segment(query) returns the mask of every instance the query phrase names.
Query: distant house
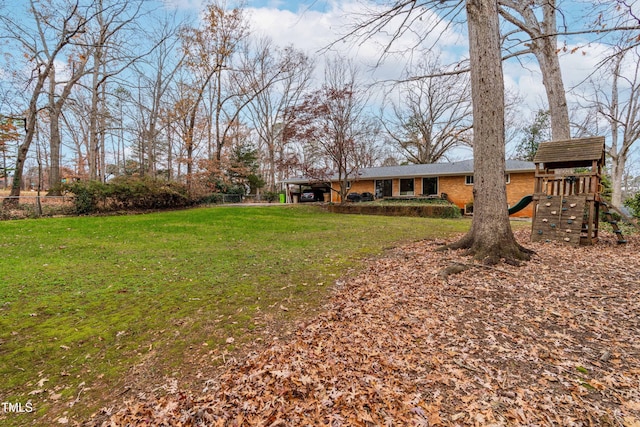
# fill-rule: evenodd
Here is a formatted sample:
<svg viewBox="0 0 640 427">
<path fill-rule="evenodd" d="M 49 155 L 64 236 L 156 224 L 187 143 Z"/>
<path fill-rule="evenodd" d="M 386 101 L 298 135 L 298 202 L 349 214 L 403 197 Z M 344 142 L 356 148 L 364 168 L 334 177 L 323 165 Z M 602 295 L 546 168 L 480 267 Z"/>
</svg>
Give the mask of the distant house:
<svg viewBox="0 0 640 427">
<path fill-rule="evenodd" d="M 388 197 L 444 197 L 466 212 L 470 212 L 472 208 L 474 175 L 472 159 L 458 162 L 366 168 L 360 169 L 357 176 L 349 181 L 349 193 L 371 192 L 378 199 Z M 524 197 L 533 193 L 534 185 L 535 165 L 531 162 L 506 160 L 507 198 L 509 206 L 513 206 Z M 289 201 L 299 202 L 301 194 L 311 192 L 315 194 L 314 200 L 340 203 L 337 177 L 333 177 L 327 182 L 318 182 L 303 177 L 289 179 L 284 182 L 288 185 Z M 531 217 L 533 213 L 531 204 L 512 216 Z"/>
</svg>

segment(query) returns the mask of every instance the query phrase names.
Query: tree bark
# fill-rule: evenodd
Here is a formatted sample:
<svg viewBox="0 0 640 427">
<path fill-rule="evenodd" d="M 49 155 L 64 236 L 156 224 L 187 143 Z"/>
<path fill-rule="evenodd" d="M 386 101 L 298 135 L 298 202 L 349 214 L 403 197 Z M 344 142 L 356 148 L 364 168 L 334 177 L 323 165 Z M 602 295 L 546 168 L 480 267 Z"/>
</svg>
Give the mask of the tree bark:
<svg viewBox="0 0 640 427">
<path fill-rule="evenodd" d="M 50 131 L 50 161 L 48 185 L 48 191 L 47 195 L 54 196 L 61 196 L 59 187 L 60 181 L 60 170 L 61 140 L 59 119 L 61 111 L 58 110 L 56 100 L 56 82 L 55 67 L 52 66 L 49 79 L 49 109 Z"/>
<path fill-rule="evenodd" d="M 598 79 L 592 81 L 594 94 L 593 109 L 606 120 L 609 126 L 610 142 L 606 149 L 608 155 L 611 161 L 611 177 L 612 183 L 611 204 L 618 208 L 622 207 L 625 196 L 622 183 L 625 175 L 625 167 L 630 155 L 630 151 L 635 143 L 640 140 L 640 54 L 619 48 L 619 52 L 610 58 L 610 67 L 604 68 Z M 624 57 L 631 54 L 630 58 Z"/>
<path fill-rule="evenodd" d="M 25 137 L 23 143 L 19 145 L 17 154 L 16 165 L 10 195 L 13 198 L 8 198 L 4 200 L 3 204 L 17 204 L 21 191 L 22 178 L 24 171 L 24 167 L 30 147 L 35 135 L 38 112 L 38 100 L 41 93 L 50 70 L 54 63 L 51 60 L 44 71 L 38 75 L 30 100 L 26 116 L 25 133 Z"/>
<path fill-rule="evenodd" d="M 626 154 L 619 154 L 617 159 L 612 163 L 611 171 L 612 181 L 612 198 L 611 202 L 614 207 L 619 208 L 623 207 L 622 192 L 622 183 L 624 175 L 624 166 L 626 162 Z"/>
<path fill-rule="evenodd" d="M 508 21 L 524 32 L 531 38 L 530 51 L 536 58 L 539 64 L 548 104 L 551 118 L 552 138 L 557 141 L 571 138 L 568 109 L 559 61 L 557 43 L 556 0 L 543 1 L 543 18 L 540 22 L 533 9 L 535 3 L 521 0 L 498 0 L 501 6 L 500 13 Z M 505 8 L 515 10 L 523 19 L 519 20 Z"/>
<path fill-rule="evenodd" d="M 96 180 L 100 179 L 98 170 L 99 154 L 99 113 L 100 95 L 99 91 L 100 85 L 100 76 L 101 68 L 104 59 L 103 54 L 103 45 L 98 43 L 93 52 L 94 67 L 92 71 L 91 96 L 89 135 L 88 161 L 89 165 L 89 180 Z M 99 40 L 101 43 L 103 40 Z"/>
<path fill-rule="evenodd" d="M 623 56 L 616 56 L 613 69 L 613 77 L 611 91 L 611 102 L 609 108 L 609 120 L 611 128 L 611 145 L 608 151 L 612 161 L 611 171 L 612 185 L 612 198 L 611 202 L 614 207 L 620 208 L 622 204 L 621 195 L 621 190 L 622 178 L 626 161 L 626 155 L 624 150 L 618 151 L 619 119 L 619 101 L 618 80 L 620 73 L 620 67 Z"/>
<path fill-rule="evenodd" d="M 72 17 L 78 13 L 78 4 L 73 2 L 67 10 L 61 10 L 62 25 L 59 31 L 59 37 L 50 51 L 45 44 L 42 48 L 35 44 L 28 44 L 32 37 L 22 38 L 23 29 L 8 17 L 1 16 L 0 21 L 4 28 L 9 28 L 9 37 L 29 55 L 34 52 L 38 52 L 32 59 L 32 65 L 35 72 L 32 89 L 30 91 L 30 99 L 26 114 L 25 138 L 23 143 L 19 145 L 16 162 L 16 167 L 10 195 L 15 198 L 5 199 L 4 203 L 17 203 L 16 197 L 20 195 L 24 167 L 29 149 L 35 136 L 39 97 L 43 92 L 44 85 L 61 51 L 72 42 L 75 36 L 85 28 L 89 20 L 79 20 L 76 26 L 72 26 Z M 39 8 L 39 3 L 31 0 L 29 11 L 38 29 L 38 33 L 32 36 L 41 40 L 45 38 L 45 28 L 50 26 Z"/>
<path fill-rule="evenodd" d="M 507 207 L 505 174 L 504 99 L 504 86 L 502 66 L 497 2 L 493 0 L 467 0 L 466 4 L 469 33 L 473 112 L 474 144 L 474 212 L 471 229 L 461 240 L 451 245 L 450 248 L 468 248 L 468 253 L 488 264 L 498 263 L 502 259 L 509 263 L 517 263 L 521 260 L 528 260 L 531 252 L 517 243 L 511 229 Z"/>
<path fill-rule="evenodd" d="M 640 71 L 640 63 L 636 55 L 632 60 L 635 65 L 635 69 L 632 78 L 622 76 L 621 71 L 623 65 L 624 55 L 621 53 L 614 58 L 613 77 L 610 100 L 609 113 L 607 119 L 610 123 L 611 129 L 611 146 L 607 149 L 612 161 L 611 171 L 612 185 L 612 205 L 619 208 L 623 205 L 622 183 L 628 156 L 633 144 L 640 139 L 640 101 L 638 100 Z M 619 79 L 624 79 L 629 86 L 627 90 L 623 92 L 619 90 Z M 622 102 L 620 98 L 621 93 L 625 93 L 628 98 Z M 625 74 L 630 75 L 628 68 Z M 619 136 L 623 138 L 619 142 Z"/>
<path fill-rule="evenodd" d="M 547 96 L 551 120 L 552 138 L 555 140 L 565 140 L 571 138 L 569 116 L 565 90 L 562 78 L 561 68 L 559 63 L 557 42 L 556 7 L 555 1 L 544 2 L 543 9 L 543 25 L 545 36 L 533 41 L 533 51 L 540 65 L 543 82 Z"/>
</svg>

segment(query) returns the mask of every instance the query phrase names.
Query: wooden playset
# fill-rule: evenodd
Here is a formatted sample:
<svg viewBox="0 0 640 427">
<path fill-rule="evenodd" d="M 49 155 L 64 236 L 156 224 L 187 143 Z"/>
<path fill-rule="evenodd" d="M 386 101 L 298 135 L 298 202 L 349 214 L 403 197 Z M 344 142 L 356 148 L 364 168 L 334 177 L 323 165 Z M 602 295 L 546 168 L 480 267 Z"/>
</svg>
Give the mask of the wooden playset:
<svg viewBox="0 0 640 427">
<path fill-rule="evenodd" d="M 601 198 L 602 188 L 601 179 L 605 163 L 605 151 L 604 137 L 584 138 L 541 143 L 534 159 L 536 169 L 534 192 L 532 200 L 534 204 L 534 216 L 532 222 L 531 241 L 559 241 L 575 246 L 597 243 L 599 218 L 601 211 L 616 233 L 618 243 L 626 243 L 616 222 L 612 217 L 608 204 Z"/>
</svg>

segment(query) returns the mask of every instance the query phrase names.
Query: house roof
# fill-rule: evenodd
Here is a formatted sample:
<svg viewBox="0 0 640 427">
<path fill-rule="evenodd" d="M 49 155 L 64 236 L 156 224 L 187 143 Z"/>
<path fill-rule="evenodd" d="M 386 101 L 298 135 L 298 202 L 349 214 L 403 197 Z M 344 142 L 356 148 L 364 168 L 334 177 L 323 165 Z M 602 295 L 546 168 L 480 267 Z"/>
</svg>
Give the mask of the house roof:
<svg viewBox="0 0 640 427">
<path fill-rule="evenodd" d="M 591 161 L 600 161 L 604 159 L 604 146 L 605 138 L 601 136 L 597 137 L 593 137 L 546 142 L 540 143 L 534 159 L 534 163 L 544 163 L 546 168 L 547 167 L 559 164 L 569 166 L 555 166 L 558 167 L 576 167 L 580 165 L 591 166 Z"/>
<path fill-rule="evenodd" d="M 357 180 L 385 179 L 398 178 L 448 176 L 463 175 L 469 175 L 473 174 L 473 159 L 456 162 L 392 166 L 368 168 L 361 168 L 358 172 Z M 535 163 L 516 160 L 506 160 L 506 173 L 531 172 L 535 171 Z M 303 184 L 309 182 L 309 178 L 299 177 L 285 180 L 284 183 L 299 184 Z M 333 181 L 337 180 L 337 176 L 333 175 L 330 180 Z"/>
</svg>

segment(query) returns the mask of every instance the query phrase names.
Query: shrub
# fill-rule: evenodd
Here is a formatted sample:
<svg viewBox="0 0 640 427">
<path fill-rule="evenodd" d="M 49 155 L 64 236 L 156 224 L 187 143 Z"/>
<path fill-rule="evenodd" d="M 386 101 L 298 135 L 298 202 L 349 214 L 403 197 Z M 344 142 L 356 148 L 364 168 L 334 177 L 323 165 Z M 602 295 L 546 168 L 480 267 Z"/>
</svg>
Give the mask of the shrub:
<svg viewBox="0 0 640 427">
<path fill-rule="evenodd" d="M 116 208 L 123 209 L 160 209 L 184 207 L 193 204 L 184 185 L 178 183 L 150 178 L 126 177 L 118 177 L 108 184 L 113 188 L 112 201 Z"/>
<path fill-rule="evenodd" d="M 632 212 L 634 217 L 639 218 L 640 218 L 640 193 L 638 193 L 633 197 L 629 198 L 625 200 L 624 205 L 629 208 Z"/>
<path fill-rule="evenodd" d="M 279 193 L 277 192 L 267 191 L 263 193 L 263 199 L 271 203 L 272 202 L 279 200 Z"/>
<path fill-rule="evenodd" d="M 115 178 L 107 184 L 96 181 L 82 181 L 71 184 L 66 187 L 66 191 L 73 193 L 76 213 L 81 214 L 87 214 L 102 211 L 124 210 L 177 208 L 191 205 L 192 201 L 188 195 L 186 187 L 177 183 L 143 177 L 144 178 L 127 176 Z"/>
<path fill-rule="evenodd" d="M 82 215 L 93 213 L 98 210 L 98 206 L 101 201 L 104 203 L 109 192 L 107 185 L 98 181 L 79 181 L 65 186 L 64 190 L 73 194 L 74 194 L 74 200 L 75 214 Z"/>
<path fill-rule="evenodd" d="M 221 193 L 212 193 L 207 195 L 200 198 L 198 202 L 204 204 L 214 204 L 223 203 L 224 201 L 224 195 Z"/>
<path fill-rule="evenodd" d="M 461 216 L 459 208 L 454 205 L 432 204 L 404 204 L 388 204 L 382 205 L 360 204 L 346 204 L 344 205 L 330 205 L 328 208 L 330 212 L 338 213 L 353 214 L 376 215 L 399 216 L 429 217 L 434 218 L 458 218 Z"/>
</svg>

